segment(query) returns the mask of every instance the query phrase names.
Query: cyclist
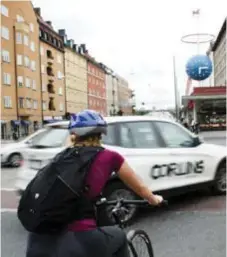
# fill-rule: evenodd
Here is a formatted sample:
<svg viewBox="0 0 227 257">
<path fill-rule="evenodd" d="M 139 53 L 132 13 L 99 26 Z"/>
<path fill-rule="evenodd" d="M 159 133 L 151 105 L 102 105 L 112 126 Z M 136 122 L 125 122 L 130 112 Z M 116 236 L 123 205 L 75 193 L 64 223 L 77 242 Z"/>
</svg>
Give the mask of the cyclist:
<svg viewBox="0 0 227 257">
<path fill-rule="evenodd" d="M 91 257 L 110 256 L 123 257 L 129 257 L 126 235 L 119 227 L 111 226 L 98 228 L 95 215 L 91 210 L 85 210 L 83 216 L 83 220 L 76 220 L 68 226 L 68 231 L 63 240 L 58 242 L 62 246 L 58 248 L 58 255 L 54 255 L 52 256 Z M 118 153 L 111 150 L 105 149 L 97 155 L 90 168 L 86 182 L 89 189 L 87 193 L 87 197 L 92 200 L 97 198 L 99 196 L 111 175 L 113 171 L 117 172 L 120 179 L 138 195 L 142 198 L 147 200 L 152 205 L 158 205 L 164 200 L 161 196 L 153 194 L 147 187 L 137 176 L 122 156 Z M 71 142 L 73 146 L 79 146 L 83 147 L 92 146 L 101 146 L 101 140 L 102 134 L 107 134 L 107 123 L 100 114 L 92 110 L 86 110 L 71 116 L 69 127 Z M 41 242 L 35 246 L 38 252 L 42 248 L 42 244 L 46 244 L 46 249 L 48 249 L 48 244 L 47 239 L 42 238 Z M 28 246 L 28 252 L 35 244 L 31 234 Z M 26 256 L 37 257 L 45 255 L 29 254 Z M 57 239 L 52 241 L 57 244 L 57 242 Z M 49 249 L 51 248 L 49 244 Z"/>
</svg>

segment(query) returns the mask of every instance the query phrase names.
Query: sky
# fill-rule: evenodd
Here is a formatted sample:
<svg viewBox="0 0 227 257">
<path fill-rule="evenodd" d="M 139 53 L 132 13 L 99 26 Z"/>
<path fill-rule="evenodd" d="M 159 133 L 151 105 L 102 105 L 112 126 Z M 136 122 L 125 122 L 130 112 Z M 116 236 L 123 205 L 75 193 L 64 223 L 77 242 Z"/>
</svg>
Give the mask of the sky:
<svg viewBox="0 0 227 257">
<path fill-rule="evenodd" d="M 104 63 L 112 69 L 118 74 L 128 80 L 130 87 L 135 90 L 137 107 L 140 108 L 142 101 L 147 108 L 165 108 L 174 106 L 173 56 L 175 56 L 176 66 L 177 83 L 180 95 L 184 95 L 187 77 L 185 71 L 185 65 L 187 61 L 192 55 L 205 53 L 209 46 L 208 44 L 201 44 L 198 49 L 196 45 L 181 43 L 182 36 L 192 33 L 207 33 L 212 34 L 216 37 L 227 15 L 226 4 L 226 0 L 206 1 L 208 0 L 160 0 L 158 1 L 148 0 L 66 0 L 62 1 L 50 0 L 33 0 L 33 6 L 41 8 L 41 14 L 45 20 L 51 20 L 55 30 L 66 28 L 68 39 L 74 39 L 76 44 L 85 43 L 90 54 L 95 57 L 97 61 Z M 199 20 L 192 15 L 192 11 L 196 9 L 200 9 L 200 16 Z"/>
</svg>

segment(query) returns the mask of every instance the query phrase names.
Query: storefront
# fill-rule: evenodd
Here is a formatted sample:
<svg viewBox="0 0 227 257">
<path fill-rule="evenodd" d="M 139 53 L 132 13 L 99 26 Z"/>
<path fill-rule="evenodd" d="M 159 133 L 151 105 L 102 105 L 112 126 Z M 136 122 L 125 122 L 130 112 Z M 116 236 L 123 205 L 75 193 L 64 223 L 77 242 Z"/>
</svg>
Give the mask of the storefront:
<svg viewBox="0 0 227 257">
<path fill-rule="evenodd" d="M 184 115 L 189 124 L 193 120 L 199 123 L 201 130 L 222 130 L 226 129 L 226 87 L 195 87 L 191 95 L 182 97 L 182 103 L 184 107 Z"/>
</svg>

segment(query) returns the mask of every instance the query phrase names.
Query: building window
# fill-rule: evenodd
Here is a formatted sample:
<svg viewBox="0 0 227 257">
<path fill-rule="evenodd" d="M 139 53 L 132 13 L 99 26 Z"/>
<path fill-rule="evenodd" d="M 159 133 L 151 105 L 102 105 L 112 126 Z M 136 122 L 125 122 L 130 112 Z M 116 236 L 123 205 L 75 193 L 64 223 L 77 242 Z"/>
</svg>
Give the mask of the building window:
<svg viewBox="0 0 227 257">
<path fill-rule="evenodd" d="M 22 16 L 18 15 L 15 17 L 17 18 L 17 22 L 24 22 L 24 18 Z"/>
<path fill-rule="evenodd" d="M 19 97 L 19 108 L 22 108 L 20 109 L 24 108 L 24 98 L 23 97 Z"/>
<path fill-rule="evenodd" d="M 33 100 L 33 109 L 38 109 L 38 101 L 37 100 Z"/>
<path fill-rule="evenodd" d="M 32 89 L 35 90 L 36 90 L 36 81 L 34 80 L 32 80 Z"/>
<path fill-rule="evenodd" d="M 9 16 L 8 9 L 8 8 L 3 5 L 1 5 L 1 14 L 7 17 Z"/>
<path fill-rule="evenodd" d="M 18 76 L 17 79 L 18 87 L 22 87 L 23 85 L 23 77 L 22 76 Z"/>
<path fill-rule="evenodd" d="M 45 112 L 46 108 L 46 101 L 42 101 L 42 108 Z"/>
<path fill-rule="evenodd" d="M 23 56 L 21 55 L 17 55 L 17 65 L 23 65 Z"/>
<path fill-rule="evenodd" d="M 53 70 L 52 67 L 48 67 L 47 66 L 46 71 L 49 76 L 54 76 Z"/>
<path fill-rule="evenodd" d="M 47 50 L 46 53 L 48 58 L 53 59 L 54 59 L 52 52 L 49 50 Z"/>
<path fill-rule="evenodd" d="M 26 98 L 26 106 L 29 110 L 31 107 L 31 99 L 30 98 Z"/>
<path fill-rule="evenodd" d="M 42 63 L 41 68 L 41 73 L 44 74 L 45 74 L 45 67 Z"/>
<path fill-rule="evenodd" d="M 31 61 L 31 70 L 34 71 L 36 70 L 36 65 L 35 61 Z"/>
<path fill-rule="evenodd" d="M 11 108 L 12 106 L 11 96 L 4 96 L 4 107 L 7 108 Z"/>
<path fill-rule="evenodd" d="M 18 44 L 22 44 L 22 34 L 20 32 L 16 32 L 16 43 Z"/>
<path fill-rule="evenodd" d="M 33 32 L 34 32 L 34 24 L 32 23 L 30 23 L 29 28 L 30 26 L 30 31 Z"/>
<path fill-rule="evenodd" d="M 63 95 L 63 91 L 61 86 L 59 89 L 59 95 Z"/>
<path fill-rule="evenodd" d="M 24 45 L 29 46 L 29 40 L 27 35 L 24 35 Z"/>
<path fill-rule="evenodd" d="M 63 103 L 60 103 L 59 106 L 59 110 L 62 112 L 64 109 Z"/>
<path fill-rule="evenodd" d="M 29 69 L 30 65 L 30 61 L 28 57 L 26 56 L 24 57 L 25 67 L 28 67 Z"/>
<path fill-rule="evenodd" d="M 30 47 L 31 51 L 35 52 L 35 44 L 32 40 L 30 43 Z"/>
<path fill-rule="evenodd" d="M 49 100 L 48 106 L 49 110 L 54 111 L 56 110 L 54 102 L 54 98 L 52 97 L 50 97 Z"/>
<path fill-rule="evenodd" d="M 31 87 L 31 83 L 30 78 L 26 77 L 25 81 L 25 85 L 28 89 L 29 88 Z"/>
<path fill-rule="evenodd" d="M 2 59 L 4 62 L 8 62 L 9 64 L 10 60 L 10 56 L 9 51 L 5 50 L 2 50 Z"/>
<path fill-rule="evenodd" d="M 59 72 L 58 70 L 57 75 L 58 79 L 60 79 L 60 81 L 63 77 L 63 75 L 60 70 Z"/>
<path fill-rule="evenodd" d="M 2 38 L 5 38 L 3 39 L 9 40 L 9 29 L 6 27 L 2 26 L 1 29 L 1 34 Z"/>
<path fill-rule="evenodd" d="M 11 75 L 8 73 L 3 73 L 3 83 L 6 85 L 10 85 L 11 83 Z"/>
<path fill-rule="evenodd" d="M 44 49 L 41 45 L 40 50 L 40 55 L 44 55 Z"/>
<path fill-rule="evenodd" d="M 58 55 L 57 58 L 57 62 L 61 64 L 62 60 L 61 55 Z"/>
<path fill-rule="evenodd" d="M 42 87 L 42 92 L 46 92 L 47 90 L 46 86 L 43 82 Z"/>
</svg>

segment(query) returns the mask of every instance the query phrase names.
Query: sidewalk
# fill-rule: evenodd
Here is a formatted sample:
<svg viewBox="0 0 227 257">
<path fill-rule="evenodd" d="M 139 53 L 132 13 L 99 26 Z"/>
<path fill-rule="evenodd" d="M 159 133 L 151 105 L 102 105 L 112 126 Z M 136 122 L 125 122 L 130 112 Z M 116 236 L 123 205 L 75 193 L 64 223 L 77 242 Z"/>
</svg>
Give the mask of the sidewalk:
<svg viewBox="0 0 227 257">
<path fill-rule="evenodd" d="M 5 144 L 14 143 L 17 141 L 11 140 L 1 140 L 1 144 Z"/>
<path fill-rule="evenodd" d="M 226 131 L 203 131 L 205 132 L 201 132 L 198 134 L 205 138 L 226 138 Z"/>
</svg>

